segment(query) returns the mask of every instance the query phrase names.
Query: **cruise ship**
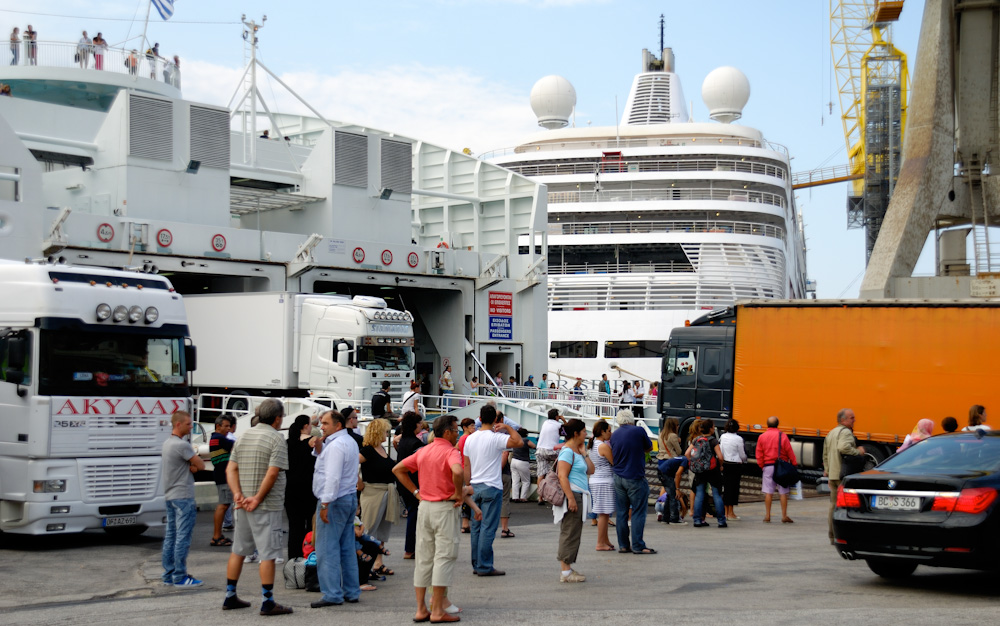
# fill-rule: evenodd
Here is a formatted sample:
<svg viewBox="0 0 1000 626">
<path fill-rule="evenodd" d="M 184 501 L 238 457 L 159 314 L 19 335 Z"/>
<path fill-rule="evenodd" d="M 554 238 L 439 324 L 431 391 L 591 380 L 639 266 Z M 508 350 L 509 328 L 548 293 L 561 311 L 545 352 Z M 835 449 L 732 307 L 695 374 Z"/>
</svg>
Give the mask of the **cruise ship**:
<svg viewBox="0 0 1000 626">
<path fill-rule="evenodd" d="M 530 103 L 544 130 L 517 146 L 484 155 L 485 159 L 547 185 L 548 225 L 541 242 L 522 238 L 521 247 L 547 248 L 549 377 L 563 387 L 582 377 L 592 388 L 605 373 L 617 388 L 620 379 L 658 381 L 661 349 L 671 329 L 714 309 L 731 305 L 739 299 L 806 298 L 806 260 L 801 217 L 795 207 L 787 148 L 766 139 L 760 130 L 736 124 L 751 93 L 746 75 L 732 67 L 717 68 L 706 77 L 701 92 L 713 122 L 694 122 L 688 110 L 671 48 L 663 48 L 661 58 L 643 49 L 641 72 L 635 78 L 619 125 L 576 128 L 570 122 L 576 100 L 575 88 L 564 78 L 550 75 L 535 83 Z"/>
</svg>

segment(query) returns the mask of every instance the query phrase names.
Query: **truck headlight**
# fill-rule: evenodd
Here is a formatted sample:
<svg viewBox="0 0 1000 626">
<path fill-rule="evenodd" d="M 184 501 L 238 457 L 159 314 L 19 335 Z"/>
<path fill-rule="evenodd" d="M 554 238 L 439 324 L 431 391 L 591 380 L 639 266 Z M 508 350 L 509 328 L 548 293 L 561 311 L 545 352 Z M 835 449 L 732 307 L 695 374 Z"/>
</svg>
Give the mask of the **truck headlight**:
<svg viewBox="0 0 1000 626">
<path fill-rule="evenodd" d="M 121 322 L 126 320 L 128 316 L 128 309 L 123 305 L 119 305 L 114 308 L 112 321 L 116 322 Z"/>
<path fill-rule="evenodd" d="M 110 318 L 112 313 L 112 309 L 109 304 L 102 303 L 97 306 L 96 312 L 96 316 L 98 321 L 104 321 Z"/>
<path fill-rule="evenodd" d="M 148 307 L 145 311 L 145 321 L 147 324 L 151 324 L 155 323 L 158 319 L 158 310 L 154 307 Z"/>
<path fill-rule="evenodd" d="M 144 314 L 143 310 L 140 306 L 134 305 L 129 309 L 128 315 L 129 323 L 135 323 L 143 319 Z"/>
<path fill-rule="evenodd" d="M 62 493 L 66 491 L 66 479 L 50 479 L 48 480 L 39 480 L 33 481 L 33 493 Z"/>
</svg>

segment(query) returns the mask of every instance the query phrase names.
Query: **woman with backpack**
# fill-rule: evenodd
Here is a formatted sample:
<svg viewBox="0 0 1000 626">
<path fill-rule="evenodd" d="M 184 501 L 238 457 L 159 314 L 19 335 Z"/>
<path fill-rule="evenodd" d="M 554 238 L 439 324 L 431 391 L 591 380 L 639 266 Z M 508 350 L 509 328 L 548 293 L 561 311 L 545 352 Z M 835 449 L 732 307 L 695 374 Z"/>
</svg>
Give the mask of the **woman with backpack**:
<svg viewBox="0 0 1000 626">
<path fill-rule="evenodd" d="M 727 520 L 737 520 L 741 519 L 735 514 L 734 508 L 738 503 L 743 464 L 747 461 L 744 439 L 738 433 L 740 424 L 734 419 L 729 419 L 725 427 L 725 432 L 720 438 L 720 445 L 724 459 L 723 468 L 723 500 Z"/>
<path fill-rule="evenodd" d="M 695 490 L 695 497 L 693 517 L 693 527 L 697 528 L 710 526 L 705 520 L 705 489 L 707 484 L 711 486 L 719 528 L 728 528 L 722 497 L 722 479 L 721 468 L 724 460 L 718 439 L 713 435 L 714 423 L 709 419 L 705 419 L 700 422 L 698 434 L 694 435 L 686 454 L 690 462 L 689 468 L 693 475 L 693 486 Z"/>
</svg>

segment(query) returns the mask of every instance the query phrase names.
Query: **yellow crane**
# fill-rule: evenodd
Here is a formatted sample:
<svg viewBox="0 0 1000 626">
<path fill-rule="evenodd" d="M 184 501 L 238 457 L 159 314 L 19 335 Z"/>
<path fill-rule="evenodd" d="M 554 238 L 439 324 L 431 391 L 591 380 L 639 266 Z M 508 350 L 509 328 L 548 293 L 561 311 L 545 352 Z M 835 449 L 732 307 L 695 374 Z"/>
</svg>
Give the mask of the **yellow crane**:
<svg viewBox="0 0 1000 626">
<path fill-rule="evenodd" d="M 866 264 L 874 247 L 901 165 L 901 153 L 907 106 L 908 71 L 906 56 L 891 43 L 891 24 L 899 19 L 905 0 L 830 0 L 831 49 L 840 98 L 841 114 L 850 166 L 834 178 L 851 181 L 847 203 L 849 228 L 864 228 L 866 233 Z M 807 187 L 822 183 L 803 181 Z"/>
</svg>

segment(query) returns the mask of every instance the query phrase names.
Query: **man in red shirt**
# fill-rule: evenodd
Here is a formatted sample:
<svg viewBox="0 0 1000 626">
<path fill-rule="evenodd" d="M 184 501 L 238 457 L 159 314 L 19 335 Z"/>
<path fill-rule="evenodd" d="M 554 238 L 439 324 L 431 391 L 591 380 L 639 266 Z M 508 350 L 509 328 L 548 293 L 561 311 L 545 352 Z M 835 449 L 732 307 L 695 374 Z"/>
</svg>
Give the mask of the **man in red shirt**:
<svg viewBox="0 0 1000 626">
<path fill-rule="evenodd" d="M 395 466 L 393 472 L 402 486 L 421 502 L 418 508 L 414 582 L 417 606 L 414 622 L 432 621 L 436 623 L 459 621 L 460 617 L 445 612 L 447 588 L 451 585 L 458 551 L 459 521 L 459 510 L 463 497 L 463 471 L 461 454 L 455 447 L 459 431 L 456 416 L 443 414 L 435 420 L 433 428 L 435 439 Z M 428 613 L 425 596 L 428 585 L 432 587 L 431 609 Z M 409 471 L 419 474 L 420 489 L 410 480 Z"/>
<path fill-rule="evenodd" d="M 767 421 L 768 428 L 758 439 L 756 449 L 756 462 L 762 469 L 762 491 L 765 495 L 765 516 L 763 520 L 766 524 L 770 522 L 771 504 L 775 489 L 779 492 L 783 523 L 793 523 L 787 512 L 788 496 L 790 489 L 776 484 L 773 479 L 774 467 L 775 462 L 780 458 L 793 464 L 798 464 L 788 437 L 778 430 L 779 421 L 777 417 L 772 416 Z"/>
</svg>

